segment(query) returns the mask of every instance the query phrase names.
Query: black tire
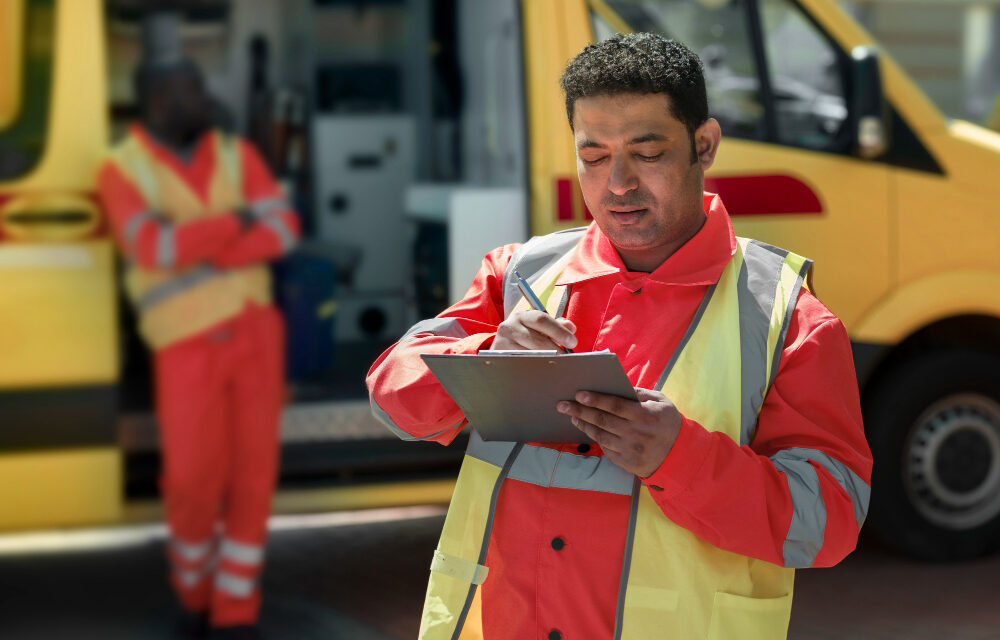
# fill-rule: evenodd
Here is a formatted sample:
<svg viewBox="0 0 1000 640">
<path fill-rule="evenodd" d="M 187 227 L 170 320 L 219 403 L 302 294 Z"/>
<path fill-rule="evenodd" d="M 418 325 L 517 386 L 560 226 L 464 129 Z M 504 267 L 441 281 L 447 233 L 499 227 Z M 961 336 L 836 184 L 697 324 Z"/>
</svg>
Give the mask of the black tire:
<svg viewBox="0 0 1000 640">
<path fill-rule="evenodd" d="M 866 430 L 874 458 L 871 505 L 867 525 L 889 547 L 925 560 L 952 561 L 976 558 L 1000 547 L 1000 357 L 958 349 L 929 351 L 904 362 L 886 374 L 865 398 Z"/>
</svg>

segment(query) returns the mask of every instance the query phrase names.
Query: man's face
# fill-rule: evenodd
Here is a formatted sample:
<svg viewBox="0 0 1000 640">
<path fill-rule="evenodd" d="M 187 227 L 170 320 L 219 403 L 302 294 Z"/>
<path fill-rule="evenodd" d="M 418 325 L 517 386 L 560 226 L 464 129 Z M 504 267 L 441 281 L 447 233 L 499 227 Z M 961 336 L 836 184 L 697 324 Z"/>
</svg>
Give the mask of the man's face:
<svg viewBox="0 0 1000 640">
<path fill-rule="evenodd" d="M 185 143 L 190 143 L 197 139 L 211 124 L 211 104 L 199 75 L 185 70 L 179 70 L 168 74 L 162 78 L 158 93 L 161 98 L 164 121 L 172 134 Z"/>
<path fill-rule="evenodd" d="M 579 178 L 586 204 L 601 229 L 618 251 L 630 270 L 652 271 L 699 230 L 705 219 L 703 207 L 703 172 L 712 164 L 720 135 L 717 122 L 710 119 L 694 133 L 696 160 L 692 161 L 692 141 L 686 126 L 670 112 L 669 97 L 664 94 L 626 94 L 579 98 L 572 109 Z"/>
</svg>

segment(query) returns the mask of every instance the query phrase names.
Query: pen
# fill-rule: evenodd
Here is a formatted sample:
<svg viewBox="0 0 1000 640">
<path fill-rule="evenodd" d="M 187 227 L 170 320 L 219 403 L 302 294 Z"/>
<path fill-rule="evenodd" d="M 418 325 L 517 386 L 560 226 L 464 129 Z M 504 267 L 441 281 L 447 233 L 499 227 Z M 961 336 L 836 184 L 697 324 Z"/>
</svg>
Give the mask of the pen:
<svg viewBox="0 0 1000 640">
<path fill-rule="evenodd" d="M 519 289 L 533 309 L 547 313 L 548 311 L 530 287 L 527 282 L 516 269 L 514 273 L 517 283 Z M 571 349 L 566 347 L 562 347 L 566 353 L 573 353 Z"/>
</svg>

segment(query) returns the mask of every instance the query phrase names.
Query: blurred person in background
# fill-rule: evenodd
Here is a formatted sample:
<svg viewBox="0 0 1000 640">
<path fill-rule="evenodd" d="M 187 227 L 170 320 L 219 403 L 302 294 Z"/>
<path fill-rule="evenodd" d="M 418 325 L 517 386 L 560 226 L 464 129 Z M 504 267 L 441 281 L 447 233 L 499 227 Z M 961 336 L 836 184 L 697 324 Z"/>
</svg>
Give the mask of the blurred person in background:
<svg viewBox="0 0 1000 640">
<path fill-rule="evenodd" d="M 126 289 L 136 309 L 142 337 L 153 352 L 156 405 L 163 457 L 161 483 L 169 532 L 168 555 L 171 582 L 183 608 L 179 632 L 189 637 L 260 638 L 257 622 L 261 600 L 258 581 L 262 569 L 268 518 L 278 470 L 280 416 L 284 397 L 284 322 L 271 301 L 269 263 L 291 250 L 299 237 L 299 221 L 257 151 L 247 142 L 212 127 L 213 108 L 200 70 L 180 53 L 178 17 L 160 13 L 146 19 L 143 35 L 144 55 L 134 79 L 142 118 L 113 150 L 99 172 L 99 192 L 126 263 Z"/>
<path fill-rule="evenodd" d="M 591 440 L 581 444 L 485 441 L 473 430 L 437 549 L 433 555 L 420 638 L 696 638 L 775 640 L 787 636 L 795 568 L 833 566 L 854 549 L 867 510 L 872 457 L 865 439 L 851 348 L 844 324 L 803 285 L 812 261 L 761 242 L 736 237 L 721 197 L 704 191 L 704 173 L 714 162 L 722 131 L 709 114 L 701 61 L 687 47 L 654 34 L 634 32 L 589 45 L 567 67 L 561 79 L 583 197 L 595 222 L 489 252 L 465 297 L 437 317 L 416 324 L 373 364 L 368 377 L 373 413 L 402 438 L 450 443 L 469 422 L 420 358 L 422 354 L 475 354 L 481 350 L 609 350 L 617 354 L 637 393 L 638 401 L 585 390 L 555 405 Z M 515 269 L 525 275 L 550 312 L 530 309 L 517 288 Z"/>
</svg>

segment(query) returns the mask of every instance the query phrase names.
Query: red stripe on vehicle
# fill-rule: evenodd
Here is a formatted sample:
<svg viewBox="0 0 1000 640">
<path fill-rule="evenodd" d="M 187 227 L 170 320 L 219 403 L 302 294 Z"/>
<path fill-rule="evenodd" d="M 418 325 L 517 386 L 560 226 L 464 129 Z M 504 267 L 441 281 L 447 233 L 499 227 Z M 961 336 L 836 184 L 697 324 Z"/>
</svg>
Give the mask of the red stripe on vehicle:
<svg viewBox="0 0 1000 640">
<path fill-rule="evenodd" d="M 573 183 L 571 179 L 567 178 L 556 178 L 556 214 L 557 220 L 563 221 L 573 220 Z"/>
<path fill-rule="evenodd" d="M 741 215 L 795 214 L 817 214 L 823 212 L 823 207 L 817 195 L 809 185 L 794 177 L 786 175 L 761 175 L 757 176 L 705 176 L 705 190 L 720 195 L 729 214 L 734 216 Z"/>
</svg>

